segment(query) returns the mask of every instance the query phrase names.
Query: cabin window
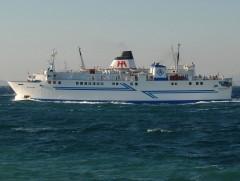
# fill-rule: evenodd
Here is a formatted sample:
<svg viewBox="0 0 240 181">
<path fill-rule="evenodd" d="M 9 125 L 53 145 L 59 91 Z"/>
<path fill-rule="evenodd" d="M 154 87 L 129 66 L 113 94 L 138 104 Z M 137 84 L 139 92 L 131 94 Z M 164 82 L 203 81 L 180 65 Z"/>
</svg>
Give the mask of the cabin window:
<svg viewBox="0 0 240 181">
<path fill-rule="evenodd" d="M 79 82 L 76 82 L 76 85 L 79 85 Z"/>
<path fill-rule="evenodd" d="M 97 82 L 97 85 L 100 85 L 100 82 Z"/>
<path fill-rule="evenodd" d="M 80 85 L 83 85 L 83 82 L 80 82 Z"/>
<path fill-rule="evenodd" d="M 61 84 L 61 81 L 58 81 L 58 84 Z"/>
<path fill-rule="evenodd" d="M 84 85 L 87 85 L 87 82 L 84 82 Z"/>
<path fill-rule="evenodd" d="M 192 85 L 192 82 L 189 82 L 189 85 Z"/>
<path fill-rule="evenodd" d="M 112 82 L 112 85 L 115 85 L 115 82 Z"/>
<path fill-rule="evenodd" d="M 177 85 L 177 82 L 175 82 L 175 85 Z"/>
<path fill-rule="evenodd" d="M 135 85 L 136 86 L 139 84 L 136 82 Z"/>
<path fill-rule="evenodd" d="M 200 82 L 200 85 L 203 85 L 203 82 Z"/>
<path fill-rule="evenodd" d="M 51 84 L 51 81 L 48 81 L 48 84 Z"/>
<path fill-rule="evenodd" d="M 116 83 L 117 86 L 119 83 Z"/>
<path fill-rule="evenodd" d="M 104 85 L 103 81 L 102 83 L 101 81 L 101 85 Z"/>
<path fill-rule="evenodd" d="M 91 69 L 89 70 L 90 74 L 95 74 L 95 69 Z"/>
<path fill-rule="evenodd" d="M 91 85 L 91 82 L 88 82 L 88 85 Z"/>
<path fill-rule="evenodd" d="M 131 82 L 130 85 L 133 85 L 133 82 Z"/>
<path fill-rule="evenodd" d="M 94 83 L 93 81 L 93 85 L 96 85 L 95 81 Z"/>
<path fill-rule="evenodd" d="M 173 81 L 171 84 L 172 85 L 174 85 Z"/>
<path fill-rule="evenodd" d="M 196 82 L 196 85 L 199 85 L 199 82 Z"/>
<path fill-rule="evenodd" d="M 53 84 L 56 84 L 56 81 L 53 81 Z"/>
</svg>

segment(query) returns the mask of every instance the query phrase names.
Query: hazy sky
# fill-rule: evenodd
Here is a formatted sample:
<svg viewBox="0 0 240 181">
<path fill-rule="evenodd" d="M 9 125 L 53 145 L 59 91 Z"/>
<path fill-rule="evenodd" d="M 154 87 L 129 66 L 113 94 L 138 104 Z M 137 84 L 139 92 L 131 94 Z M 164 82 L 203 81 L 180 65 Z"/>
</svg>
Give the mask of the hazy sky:
<svg viewBox="0 0 240 181">
<path fill-rule="evenodd" d="M 240 84 L 240 0 L 0 0 L 0 21 L 1 25 L 0 32 L 0 80 L 26 80 L 28 71 L 30 73 L 38 72 L 48 67 L 48 60 L 52 49 L 56 48 L 58 51 L 56 62 L 56 69 L 63 69 L 66 61 L 68 69 L 78 69 L 80 62 L 77 46 L 81 46 L 84 60 L 87 67 L 108 67 L 113 58 L 120 55 L 122 50 L 132 50 L 138 67 L 147 67 L 153 62 L 159 61 L 163 64 L 169 66 L 173 64 L 171 52 L 171 44 L 176 48 L 178 43 L 182 43 L 181 50 L 181 63 L 188 63 L 195 62 L 197 73 L 204 75 L 214 74 L 218 73 L 233 77 L 236 84 Z"/>
</svg>

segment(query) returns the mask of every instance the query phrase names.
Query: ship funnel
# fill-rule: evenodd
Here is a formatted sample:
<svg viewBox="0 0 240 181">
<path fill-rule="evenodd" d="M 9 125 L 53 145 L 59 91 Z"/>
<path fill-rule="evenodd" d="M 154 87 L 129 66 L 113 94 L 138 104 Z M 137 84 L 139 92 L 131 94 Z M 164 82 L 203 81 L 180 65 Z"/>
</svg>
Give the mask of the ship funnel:
<svg viewBox="0 0 240 181">
<path fill-rule="evenodd" d="M 133 57 L 132 51 L 123 51 L 121 56 L 120 57 L 116 57 L 112 62 L 109 68 L 120 69 L 136 69 L 135 61 Z"/>
</svg>

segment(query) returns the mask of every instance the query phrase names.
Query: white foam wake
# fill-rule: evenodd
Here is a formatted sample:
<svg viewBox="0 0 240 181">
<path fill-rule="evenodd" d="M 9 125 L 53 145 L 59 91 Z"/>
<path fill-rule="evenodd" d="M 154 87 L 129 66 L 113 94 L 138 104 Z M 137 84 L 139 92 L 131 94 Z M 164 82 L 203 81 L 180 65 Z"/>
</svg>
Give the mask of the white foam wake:
<svg viewBox="0 0 240 181">
<path fill-rule="evenodd" d="M 156 132 L 167 133 L 171 133 L 171 131 L 158 128 L 155 128 L 151 129 L 147 129 L 148 134 L 150 132 Z"/>
</svg>

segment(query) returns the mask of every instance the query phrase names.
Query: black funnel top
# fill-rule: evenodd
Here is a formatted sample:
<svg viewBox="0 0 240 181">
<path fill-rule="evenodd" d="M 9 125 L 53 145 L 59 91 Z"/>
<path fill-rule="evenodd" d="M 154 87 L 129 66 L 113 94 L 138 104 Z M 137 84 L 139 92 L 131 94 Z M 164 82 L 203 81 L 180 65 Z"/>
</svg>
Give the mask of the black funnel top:
<svg viewBox="0 0 240 181">
<path fill-rule="evenodd" d="M 116 57 L 115 60 L 120 60 L 129 59 L 133 59 L 132 51 L 123 51 L 121 57 Z"/>
</svg>

